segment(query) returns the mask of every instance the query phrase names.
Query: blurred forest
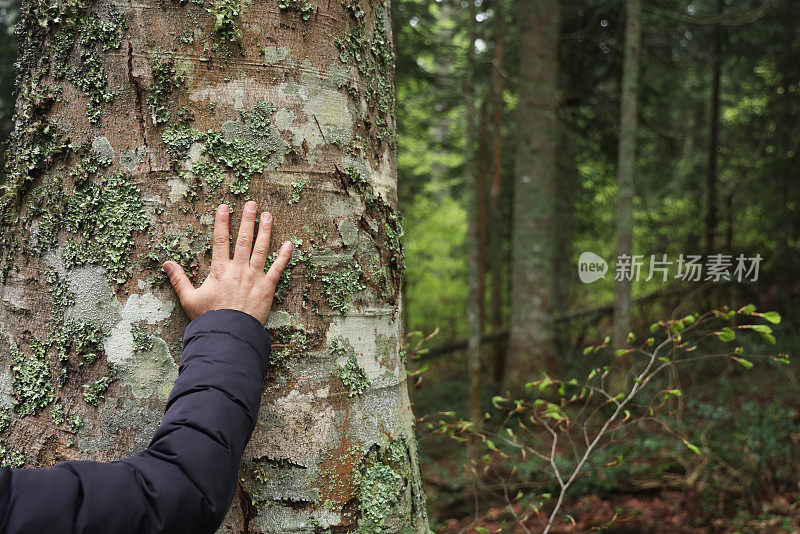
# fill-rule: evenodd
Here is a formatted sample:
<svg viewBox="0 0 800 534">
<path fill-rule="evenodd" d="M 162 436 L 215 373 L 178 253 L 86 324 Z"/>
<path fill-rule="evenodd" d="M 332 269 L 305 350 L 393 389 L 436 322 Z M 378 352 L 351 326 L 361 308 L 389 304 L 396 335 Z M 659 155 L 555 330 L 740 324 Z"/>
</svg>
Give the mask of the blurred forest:
<svg viewBox="0 0 800 534">
<path fill-rule="evenodd" d="M 432 529 L 443 532 L 576 532 L 598 527 L 617 532 L 771 532 L 800 530 L 800 387 L 790 356 L 798 346 L 800 283 L 800 14 L 791 0 L 474 0 L 395 0 L 392 5 L 396 57 L 398 179 L 406 258 L 405 315 L 408 362 Z M 12 124 L 15 0 L 0 0 L 0 133 L 5 139 Z M 609 263 L 604 278 L 583 283 L 578 272 L 585 251 Z M 620 257 L 641 255 L 641 276 L 615 281 Z M 689 255 L 701 255 L 705 269 L 697 278 L 681 272 Z M 738 258 L 755 261 L 741 272 Z"/>
</svg>

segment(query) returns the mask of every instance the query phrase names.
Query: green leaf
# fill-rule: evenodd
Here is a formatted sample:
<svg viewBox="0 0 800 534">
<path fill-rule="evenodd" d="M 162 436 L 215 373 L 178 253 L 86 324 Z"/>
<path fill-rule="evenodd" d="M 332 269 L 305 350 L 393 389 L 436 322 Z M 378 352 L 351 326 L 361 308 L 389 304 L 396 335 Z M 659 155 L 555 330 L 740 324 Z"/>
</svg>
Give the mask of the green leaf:
<svg viewBox="0 0 800 534">
<path fill-rule="evenodd" d="M 636 341 L 636 338 L 633 332 L 629 332 L 627 335 L 626 343 L 632 344 L 633 343 Z"/>
<path fill-rule="evenodd" d="M 772 333 L 772 328 L 766 325 L 750 325 L 750 328 L 759 333 L 764 341 L 770 344 L 775 344 L 776 340 Z"/>
<path fill-rule="evenodd" d="M 732 356 L 733 359 L 738 363 L 747 369 L 751 369 L 754 365 L 752 362 L 746 359 L 738 357 Z"/>
<path fill-rule="evenodd" d="M 779 324 L 781 321 L 781 315 L 777 312 L 772 311 L 761 314 L 761 318 L 762 317 L 773 324 Z"/>
<path fill-rule="evenodd" d="M 696 446 L 684 439 L 683 442 L 687 447 L 687 448 L 693 452 L 698 455 L 702 454 L 700 449 Z"/>
<path fill-rule="evenodd" d="M 588 346 L 583 349 L 583 355 L 587 355 L 593 351 L 594 346 Z"/>
<path fill-rule="evenodd" d="M 722 342 L 732 342 L 735 338 L 735 332 L 729 327 L 725 327 L 716 333 L 716 334 Z"/>
<path fill-rule="evenodd" d="M 619 357 L 620 356 L 622 356 L 628 353 L 628 350 L 624 349 L 617 349 L 619 350 L 615 351 L 615 355 Z"/>
<path fill-rule="evenodd" d="M 742 313 L 749 315 L 755 312 L 756 308 L 754 304 L 749 304 L 745 306 L 739 311 Z"/>
<path fill-rule="evenodd" d="M 682 395 L 682 394 L 681 390 L 677 389 L 673 389 L 669 390 L 664 391 L 666 392 L 664 393 L 669 394 L 679 397 Z"/>
</svg>

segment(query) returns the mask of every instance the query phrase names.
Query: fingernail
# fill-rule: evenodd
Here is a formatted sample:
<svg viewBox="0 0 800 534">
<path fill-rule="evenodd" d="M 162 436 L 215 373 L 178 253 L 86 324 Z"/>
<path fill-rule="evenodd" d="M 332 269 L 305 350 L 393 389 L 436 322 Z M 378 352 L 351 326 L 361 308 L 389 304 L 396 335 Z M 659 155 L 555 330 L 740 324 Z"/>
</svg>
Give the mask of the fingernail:
<svg viewBox="0 0 800 534">
<path fill-rule="evenodd" d="M 293 247 L 293 243 L 290 241 L 286 241 L 285 243 L 284 241 L 283 247 L 287 249 L 289 251 L 291 251 Z"/>
<path fill-rule="evenodd" d="M 171 273 L 174 268 L 172 264 L 170 263 L 168 263 L 163 266 L 163 267 L 168 276 Z"/>
<path fill-rule="evenodd" d="M 257 206 L 255 202 L 251 201 L 246 203 L 245 207 L 245 211 L 249 214 L 253 214 L 257 211 Z"/>
<path fill-rule="evenodd" d="M 228 213 L 229 209 L 228 205 L 224 204 L 220 204 L 218 207 L 218 211 L 220 214 L 224 214 Z"/>
<path fill-rule="evenodd" d="M 272 221 L 272 215 L 268 212 L 264 212 L 263 217 L 264 222 L 268 223 Z"/>
</svg>

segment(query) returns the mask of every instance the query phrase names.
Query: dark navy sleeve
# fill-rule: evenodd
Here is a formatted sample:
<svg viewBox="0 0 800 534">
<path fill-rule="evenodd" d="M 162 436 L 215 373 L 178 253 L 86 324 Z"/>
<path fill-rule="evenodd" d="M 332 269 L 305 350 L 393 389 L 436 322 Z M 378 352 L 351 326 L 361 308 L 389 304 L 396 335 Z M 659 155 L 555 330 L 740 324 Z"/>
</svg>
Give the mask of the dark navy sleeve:
<svg viewBox="0 0 800 534">
<path fill-rule="evenodd" d="M 0 532 L 10 534 L 144 534 L 213 533 L 219 527 L 233 499 L 241 457 L 256 423 L 269 348 L 269 338 L 264 328 L 253 316 L 233 310 L 218 310 L 205 313 L 190 323 L 185 332 L 179 375 L 169 396 L 164 417 L 147 449 L 133 457 L 109 463 L 82 461 L 65 462 L 47 469 L 0 469 Z"/>
</svg>

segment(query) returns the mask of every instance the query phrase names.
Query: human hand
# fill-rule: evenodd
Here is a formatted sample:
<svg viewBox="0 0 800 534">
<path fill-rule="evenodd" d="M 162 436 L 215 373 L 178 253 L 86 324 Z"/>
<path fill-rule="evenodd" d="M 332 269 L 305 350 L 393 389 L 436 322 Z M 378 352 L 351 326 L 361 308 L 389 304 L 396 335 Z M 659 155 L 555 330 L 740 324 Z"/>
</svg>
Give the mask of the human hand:
<svg viewBox="0 0 800 534">
<path fill-rule="evenodd" d="M 171 261 L 164 262 L 163 267 L 183 307 L 191 320 L 209 310 L 232 309 L 248 313 L 264 325 L 269 314 L 277 284 L 291 256 L 292 244 L 289 240 L 282 244 L 277 258 L 266 274 L 264 273 L 272 225 L 272 216 L 267 212 L 261 213 L 258 235 L 253 246 L 253 238 L 257 204 L 252 200 L 245 204 L 232 261 L 229 249 L 229 207 L 222 203 L 217 209 L 213 232 L 212 261 L 210 273 L 199 288 L 195 288 L 180 265 Z"/>
</svg>

